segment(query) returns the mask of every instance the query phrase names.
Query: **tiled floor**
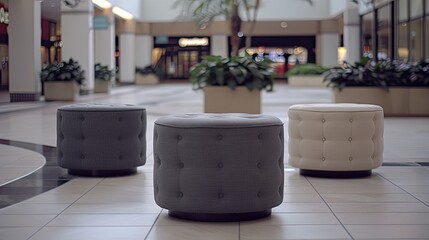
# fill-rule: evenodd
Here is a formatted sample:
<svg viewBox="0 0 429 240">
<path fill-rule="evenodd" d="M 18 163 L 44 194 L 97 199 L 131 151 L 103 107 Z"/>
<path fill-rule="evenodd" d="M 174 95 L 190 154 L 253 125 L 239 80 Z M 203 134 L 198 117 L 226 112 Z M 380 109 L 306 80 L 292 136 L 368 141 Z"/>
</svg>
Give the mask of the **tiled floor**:
<svg viewBox="0 0 429 240">
<path fill-rule="evenodd" d="M 237 239 L 414 239 L 429 239 L 429 168 L 421 165 L 429 161 L 429 118 L 385 118 L 385 142 L 384 161 L 394 166 L 384 166 L 376 169 L 371 177 L 356 179 L 325 179 L 300 176 L 296 170 L 287 166 L 285 173 L 285 189 L 284 202 L 274 209 L 271 217 L 254 221 L 225 223 L 210 223 L 192 222 L 170 218 L 167 213 L 154 203 L 152 185 L 152 139 L 153 123 L 158 117 L 168 114 L 202 112 L 202 92 L 193 92 L 189 84 L 170 84 L 153 86 L 129 86 L 117 88 L 109 95 L 98 94 L 82 96 L 79 101 L 86 102 L 95 101 L 128 103 L 146 106 L 148 115 L 148 163 L 138 169 L 138 174 L 124 177 L 104 178 L 71 177 L 61 169 L 50 177 L 51 182 L 28 183 L 15 181 L 0 188 L 0 194 L 4 199 L 20 191 L 26 192 L 25 183 L 43 188 L 57 180 L 58 187 L 0 210 L 0 240 L 62 240 L 159 239 L 164 240 L 175 239 Z M 33 144 L 43 149 L 42 145 L 54 147 L 56 143 L 55 113 L 58 107 L 70 103 L 60 102 L 50 102 L 36 108 L 25 108 L 24 102 L 18 112 L 5 105 L 0 105 L 0 139 L 4 139 Z M 290 105 L 300 103 L 331 102 L 332 96 L 329 89 L 319 88 L 292 88 L 277 83 L 275 93 L 263 93 L 263 113 L 277 116 L 287 125 L 287 110 Z M 33 153 L 22 159 L 21 155 L 29 150 L 20 150 L 0 142 L 0 167 L 12 161 L 19 164 L 7 172 L 16 174 L 29 173 L 28 166 L 35 170 L 41 165 L 30 160 Z M 26 178 L 44 179 L 39 170 Z M 47 162 L 53 158 L 48 155 Z"/>
</svg>

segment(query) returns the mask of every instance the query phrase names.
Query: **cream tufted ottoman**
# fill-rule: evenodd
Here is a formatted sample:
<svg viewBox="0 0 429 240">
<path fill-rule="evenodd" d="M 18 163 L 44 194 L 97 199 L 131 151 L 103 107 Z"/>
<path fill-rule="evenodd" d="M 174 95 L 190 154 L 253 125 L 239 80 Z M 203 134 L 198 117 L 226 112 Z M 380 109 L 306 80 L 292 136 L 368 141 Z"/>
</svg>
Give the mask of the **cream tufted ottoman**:
<svg viewBox="0 0 429 240">
<path fill-rule="evenodd" d="M 289 121 L 288 127 L 289 137 L 288 147 L 289 153 L 289 164 L 294 167 L 300 168 L 300 173 L 304 175 L 331 177 L 357 177 L 370 175 L 372 169 L 379 167 L 382 163 L 383 159 L 383 135 L 384 121 L 383 110 L 380 106 L 364 104 L 304 104 L 291 106 L 288 111 Z"/>
<path fill-rule="evenodd" d="M 235 114 L 183 114 L 162 117 L 155 121 L 154 136 L 154 186 L 155 200 L 158 205 L 169 210 L 169 215 L 181 218 L 203 221 L 237 221 L 253 219 L 267 216 L 271 214 L 271 208 L 281 204 L 283 197 L 284 159 L 284 145 L 283 124 L 278 118 L 265 115 Z"/>
<path fill-rule="evenodd" d="M 121 104 L 101 103 L 91 103 L 89 104 L 75 104 L 64 106 L 58 109 L 57 114 L 57 139 L 58 161 L 59 166 L 66 168 L 70 174 L 98 176 L 104 176 L 121 175 L 135 173 L 137 167 L 146 163 L 146 112 L 144 108 L 138 106 Z"/>
</svg>

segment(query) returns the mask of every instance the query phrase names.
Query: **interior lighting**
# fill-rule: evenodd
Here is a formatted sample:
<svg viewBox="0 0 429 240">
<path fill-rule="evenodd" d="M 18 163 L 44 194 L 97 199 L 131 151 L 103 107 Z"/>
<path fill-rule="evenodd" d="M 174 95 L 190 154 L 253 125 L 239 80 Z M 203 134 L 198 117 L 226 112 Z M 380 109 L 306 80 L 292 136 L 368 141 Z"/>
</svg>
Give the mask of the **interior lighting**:
<svg viewBox="0 0 429 240">
<path fill-rule="evenodd" d="M 92 0 L 93 3 L 99 7 L 105 9 L 113 7 L 111 6 L 113 5 L 109 2 L 105 0 Z"/>
<path fill-rule="evenodd" d="M 281 28 L 287 28 L 288 25 L 287 22 L 281 22 L 280 24 Z"/>
<path fill-rule="evenodd" d="M 128 20 L 133 18 L 133 15 L 130 13 L 116 6 L 112 8 L 112 12 L 118 16 L 124 19 L 127 19 Z"/>
<path fill-rule="evenodd" d="M 338 64 L 342 65 L 346 59 L 347 53 L 347 49 L 344 47 L 338 47 L 337 52 L 338 60 Z"/>
</svg>

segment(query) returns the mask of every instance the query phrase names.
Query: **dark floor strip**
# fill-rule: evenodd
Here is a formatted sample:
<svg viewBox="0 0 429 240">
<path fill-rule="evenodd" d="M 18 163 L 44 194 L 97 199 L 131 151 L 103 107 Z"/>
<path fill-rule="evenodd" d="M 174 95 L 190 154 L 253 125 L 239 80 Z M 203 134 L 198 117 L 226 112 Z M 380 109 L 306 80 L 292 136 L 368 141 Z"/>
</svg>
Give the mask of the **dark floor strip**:
<svg viewBox="0 0 429 240">
<path fill-rule="evenodd" d="M 59 167 L 57 163 L 57 155 L 56 148 L 48 146 L 23 142 L 0 139 L 0 144 L 8 145 L 26 149 L 40 153 L 46 158 L 46 164 L 40 169 L 25 177 L 0 187 L 0 208 L 3 208 L 25 200 L 52 189 L 61 185 L 69 181 L 73 176 L 68 174 L 66 169 Z"/>
<path fill-rule="evenodd" d="M 383 162 L 382 166 L 422 166 L 421 164 L 413 162 Z"/>
</svg>

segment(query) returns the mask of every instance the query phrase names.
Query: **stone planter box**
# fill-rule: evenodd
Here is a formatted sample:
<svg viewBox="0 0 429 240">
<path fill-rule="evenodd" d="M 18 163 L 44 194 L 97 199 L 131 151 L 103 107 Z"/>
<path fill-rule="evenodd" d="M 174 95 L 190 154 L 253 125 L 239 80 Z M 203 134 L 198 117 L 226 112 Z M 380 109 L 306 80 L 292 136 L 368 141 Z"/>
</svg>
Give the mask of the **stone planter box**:
<svg viewBox="0 0 429 240">
<path fill-rule="evenodd" d="M 50 82 L 44 82 L 44 95 L 45 101 L 72 101 L 76 100 L 79 94 L 79 92 L 80 86 L 74 81 L 54 81 Z"/>
<path fill-rule="evenodd" d="M 425 87 L 390 87 L 389 91 L 376 87 L 346 87 L 340 91 L 336 89 L 335 92 L 335 103 L 365 103 L 378 105 L 383 108 L 385 116 L 429 116 L 429 88 Z"/>
<path fill-rule="evenodd" d="M 288 79 L 288 84 L 289 86 L 302 87 L 325 87 L 325 85 L 323 82 L 323 76 L 321 75 L 297 75 L 295 76 L 289 76 Z"/>
<path fill-rule="evenodd" d="M 94 92 L 95 93 L 109 93 L 111 88 L 111 81 L 101 80 L 95 79 Z"/>
<path fill-rule="evenodd" d="M 136 79 L 136 84 L 140 85 L 144 85 L 157 84 L 159 83 L 159 77 L 157 75 L 153 74 L 141 74 L 137 73 L 135 77 Z"/>
<path fill-rule="evenodd" d="M 261 94 L 259 90 L 250 91 L 245 87 L 237 87 L 234 91 L 228 87 L 224 86 L 209 86 L 204 88 L 204 112 L 209 113 L 246 113 L 257 114 L 261 113 Z"/>
</svg>

